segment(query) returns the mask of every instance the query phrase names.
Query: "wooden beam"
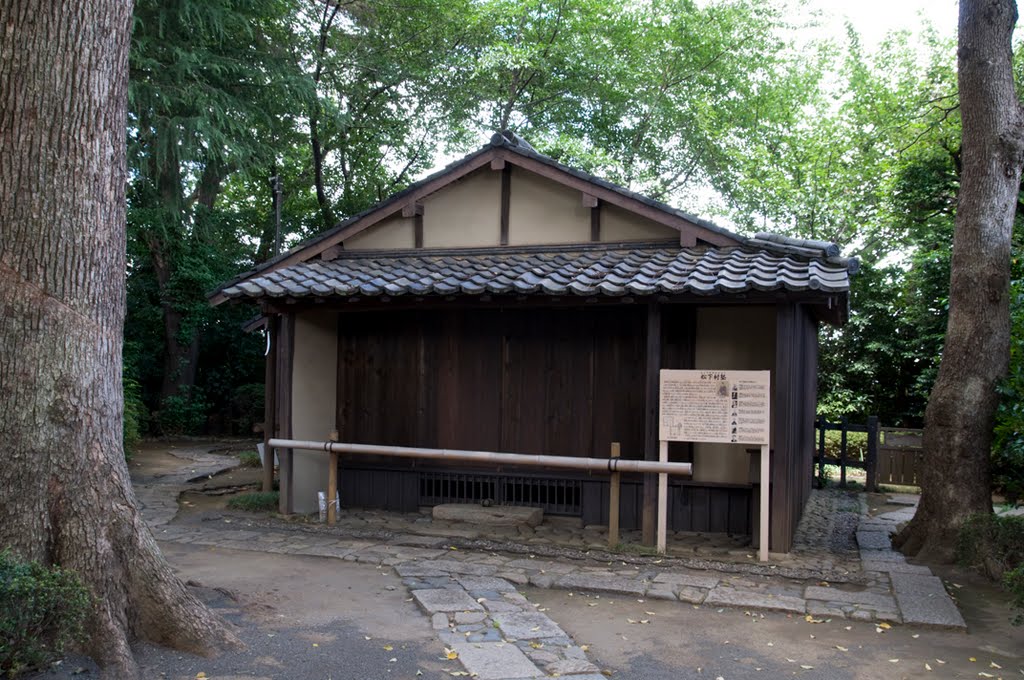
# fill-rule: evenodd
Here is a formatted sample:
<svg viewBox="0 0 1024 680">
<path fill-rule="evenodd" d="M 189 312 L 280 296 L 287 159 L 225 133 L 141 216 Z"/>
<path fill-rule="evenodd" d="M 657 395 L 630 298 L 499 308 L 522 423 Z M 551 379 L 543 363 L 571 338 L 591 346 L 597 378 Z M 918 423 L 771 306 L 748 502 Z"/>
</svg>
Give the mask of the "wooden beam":
<svg viewBox="0 0 1024 680">
<path fill-rule="evenodd" d="M 502 167 L 501 184 L 500 244 L 504 246 L 509 244 L 509 219 L 511 192 L 511 167 L 507 165 Z"/>
<path fill-rule="evenodd" d="M 418 249 L 423 248 L 424 242 L 424 217 L 421 211 L 421 213 L 414 216 L 414 221 L 413 225 L 414 231 L 414 247 Z"/>
<path fill-rule="evenodd" d="M 328 232 L 317 241 L 284 256 L 273 264 L 236 279 L 234 283 L 240 282 L 257 275 L 263 275 L 313 258 L 327 249 L 397 213 L 405 203 L 416 202 L 497 159 L 507 157 L 502 149 L 490 148 L 464 161 L 464 163 L 423 184 L 404 197 L 402 202 L 394 201 L 387 201 L 374 210 L 344 226 L 338 225 Z M 221 292 L 217 292 L 209 298 L 210 305 L 216 306 L 230 299 Z"/>
<path fill-rule="evenodd" d="M 506 163 L 504 158 L 495 158 L 491 160 L 490 167 L 493 170 L 502 170 L 506 167 Z"/>
<path fill-rule="evenodd" d="M 652 301 L 647 307 L 645 407 L 645 418 L 644 459 L 653 461 L 659 458 L 658 422 L 659 414 L 659 383 L 661 363 L 661 305 Z M 657 474 L 644 474 L 643 480 L 642 533 L 642 543 L 646 546 L 654 546 L 656 540 L 657 486 Z"/>
<path fill-rule="evenodd" d="M 273 490 L 274 467 L 274 453 L 267 443 L 270 439 L 278 436 L 278 415 L 276 407 L 277 327 L 277 319 L 272 317 L 267 319 L 265 330 L 269 339 L 270 349 L 265 358 L 265 401 L 264 424 L 264 449 L 262 491 L 268 493 Z"/>
<path fill-rule="evenodd" d="M 590 240 L 593 242 L 599 242 L 601 239 L 601 206 L 598 204 L 591 207 L 590 214 L 590 221 L 591 229 Z"/>
<path fill-rule="evenodd" d="M 276 401 L 278 416 L 278 428 L 281 436 L 290 438 L 292 433 L 292 383 L 295 319 L 294 314 L 287 314 L 282 316 L 279 322 L 278 349 L 275 356 L 277 365 L 275 386 L 277 394 Z M 293 457 L 291 448 L 279 451 L 280 500 L 279 505 L 279 512 L 284 515 L 292 514 L 294 510 L 293 489 Z"/>
<path fill-rule="evenodd" d="M 679 237 L 679 242 L 681 247 L 695 247 L 697 244 L 697 238 L 696 234 L 688 230 L 681 230 Z"/>
<path fill-rule="evenodd" d="M 615 205 L 646 218 L 681 231 L 685 229 L 692 230 L 701 240 L 713 245 L 726 246 L 734 246 L 740 243 L 737 239 L 702 226 L 679 215 L 675 214 L 576 176 L 535 159 L 514 153 L 510 153 L 505 156 L 508 163 L 525 169 L 569 187 L 595 196 L 603 202 Z"/>
<path fill-rule="evenodd" d="M 326 249 L 320 254 L 321 260 L 326 261 L 331 261 L 336 259 L 344 253 L 344 248 L 340 245 L 336 245 Z"/>
<path fill-rule="evenodd" d="M 582 199 L 582 203 L 583 207 L 594 208 L 598 206 L 599 200 L 597 197 L 592 194 L 585 192 L 581 192 Z"/>
<path fill-rule="evenodd" d="M 610 476 L 609 495 L 608 540 L 608 545 L 610 549 L 615 549 L 618 545 L 620 538 L 620 493 L 621 473 L 617 472 L 612 472 Z M 610 458 L 615 459 L 620 458 L 621 452 L 620 442 L 612 442 L 610 446 Z"/>
<path fill-rule="evenodd" d="M 411 202 L 402 207 L 402 217 L 405 218 L 417 216 L 422 216 L 424 211 L 423 204 L 418 202 Z"/>
</svg>

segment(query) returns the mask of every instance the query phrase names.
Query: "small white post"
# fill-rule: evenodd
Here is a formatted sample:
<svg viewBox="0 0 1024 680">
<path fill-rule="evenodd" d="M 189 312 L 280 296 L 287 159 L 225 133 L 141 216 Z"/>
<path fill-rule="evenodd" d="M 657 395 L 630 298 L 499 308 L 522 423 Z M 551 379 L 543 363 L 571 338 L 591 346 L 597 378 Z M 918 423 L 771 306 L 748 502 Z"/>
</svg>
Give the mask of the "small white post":
<svg viewBox="0 0 1024 680">
<path fill-rule="evenodd" d="M 770 505 L 769 501 L 770 483 L 770 460 L 769 447 L 766 443 L 761 446 L 760 461 L 760 484 L 759 561 L 768 562 L 769 542 Z"/>
<path fill-rule="evenodd" d="M 658 506 L 657 529 L 657 552 L 665 555 L 667 547 L 667 495 L 668 475 L 665 473 L 659 473 L 658 484 Z M 668 462 L 668 442 L 665 440 L 659 440 L 659 461 L 663 463 Z"/>
</svg>

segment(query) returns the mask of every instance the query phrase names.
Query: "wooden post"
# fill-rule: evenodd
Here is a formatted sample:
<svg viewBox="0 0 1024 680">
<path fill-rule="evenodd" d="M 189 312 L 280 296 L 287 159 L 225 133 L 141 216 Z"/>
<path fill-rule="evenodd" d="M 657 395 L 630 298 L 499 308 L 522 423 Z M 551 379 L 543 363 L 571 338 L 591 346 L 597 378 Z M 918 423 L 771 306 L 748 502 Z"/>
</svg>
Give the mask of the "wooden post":
<svg viewBox="0 0 1024 680">
<path fill-rule="evenodd" d="M 879 422 L 877 416 L 869 416 L 867 420 L 868 439 L 867 446 L 866 472 L 867 476 L 866 483 L 866 490 L 870 492 L 877 492 L 878 488 L 877 472 L 878 456 L 879 430 Z"/>
<path fill-rule="evenodd" d="M 841 422 L 842 427 L 841 432 L 840 459 L 840 480 L 839 487 L 846 489 L 846 471 L 847 451 L 848 429 L 848 417 L 843 415 Z"/>
<path fill-rule="evenodd" d="M 659 395 L 661 360 L 661 306 L 652 301 L 647 308 L 646 361 L 645 420 L 645 439 L 644 460 L 657 460 L 659 445 Z M 643 476 L 642 544 L 646 546 L 654 546 L 656 538 L 657 474 L 650 473 Z"/>
<path fill-rule="evenodd" d="M 290 438 L 292 434 L 292 386 L 293 364 L 294 330 L 295 322 L 293 312 L 281 316 L 276 336 L 278 348 L 275 354 L 276 361 L 275 384 L 276 392 L 275 405 L 278 417 L 278 435 L 283 438 Z M 294 512 L 293 489 L 293 457 L 291 448 L 278 450 L 280 493 L 279 512 L 283 515 L 290 515 Z"/>
<path fill-rule="evenodd" d="M 824 489 L 825 483 L 825 470 L 824 472 L 825 463 L 826 441 L 827 421 L 825 417 L 821 416 L 818 421 L 820 429 L 819 432 L 819 440 L 818 449 L 819 487 Z"/>
<path fill-rule="evenodd" d="M 661 472 L 658 476 L 658 516 L 657 539 L 657 550 L 659 554 L 665 554 L 667 547 L 667 507 L 668 475 Z M 659 462 L 668 462 L 668 441 L 661 440 L 659 443 Z"/>
<path fill-rule="evenodd" d="M 760 498 L 759 541 L 759 561 L 768 562 L 769 542 L 770 502 L 770 481 L 771 477 L 770 464 L 770 450 L 768 445 L 762 445 L 760 453 Z"/>
<path fill-rule="evenodd" d="M 621 473 L 617 472 L 611 472 L 610 479 L 609 506 L 608 535 L 608 542 L 609 548 L 613 549 L 619 544 L 620 538 L 620 487 Z M 612 442 L 610 449 L 610 457 L 617 460 L 621 454 L 620 442 Z"/>
<path fill-rule="evenodd" d="M 277 415 L 275 403 L 276 391 L 276 365 L 277 339 L 274 332 L 276 325 L 274 317 L 267 317 L 265 331 L 267 335 L 269 349 L 265 358 L 265 397 L 263 466 L 262 491 L 269 494 L 273 489 L 274 467 L 274 450 L 266 443 L 272 438 L 277 437 Z"/>
<path fill-rule="evenodd" d="M 330 454 L 330 465 L 328 473 L 327 498 L 327 525 L 334 525 L 336 521 L 337 505 L 336 506 L 338 473 L 338 454 L 332 451 Z"/>
</svg>

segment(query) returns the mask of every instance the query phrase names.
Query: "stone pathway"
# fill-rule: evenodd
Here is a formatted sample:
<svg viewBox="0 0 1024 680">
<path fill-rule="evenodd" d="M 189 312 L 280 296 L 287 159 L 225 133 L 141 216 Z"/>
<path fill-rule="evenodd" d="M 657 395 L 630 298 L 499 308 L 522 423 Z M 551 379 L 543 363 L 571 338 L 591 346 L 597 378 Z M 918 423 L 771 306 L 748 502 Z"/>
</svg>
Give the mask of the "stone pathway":
<svg viewBox="0 0 1024 680">
<path fill-rule="evenodd" d="M 890 535 L 913 514 L 913 507 L 871 518 L 862 496 L 856 535 L 860 560 L 840 554 L 837 561 L 852 569 L 826 572 L 775 564 L 742 564 L 686 558 L 636 556 L 591 552 L 569 559 L 539 555 L 541 546 L 521 546 L 521 554 L 483 548 L 459 549 L 449 537 L 386 532 L 378 535 L 346 536 L 318 525 L 266 524 L 235 517 L 213 517 L 197 525 L 171 523 L 177 510 L 177 497 L 190 481 L 233 467 L 238 460 L 197 450 L 174 452 L 187 460 L 181 473 L 137 481 L 135 488 L 142 511 L 158 540 L 275 553 L 323 556 L 395 569 L 418 603 L 430 616 L 440 639 L 480 680 L 512 680 L 557 677 L 592 680 L 602 677 L 580 648 L 551 620 L 515 590 L 519 586 L 605 592 L 634 597 L 681 601 L 692 605 L 778 611 L 798 616 L 840 618 L 965 629 L 963 620 L 939 579 L 925 567 L 908 564 L 901 554 L 891 549 Z M 828 502 L 820 500 L 808 512 L 827 511 Z"/>
<path fill-rule="evenodd" d="M 863 500 L 861 518 L 856 535 L 863 570 L 867 574 L 877 574 L 879 578 L 888 577 L 896 603 L 903 623 L 942 628 L 966 630 L 966 625 L 959 611 L 939 578 L 926 566 L 909 564 L 902 554 L 892 549 L 891 540 L 898 527 L 914 517 L 918 496 L 903 494 L 890 496 L 889 502 L 906 507 L 873 517 L 868 515 L 866 504 Z"/>
</svg>

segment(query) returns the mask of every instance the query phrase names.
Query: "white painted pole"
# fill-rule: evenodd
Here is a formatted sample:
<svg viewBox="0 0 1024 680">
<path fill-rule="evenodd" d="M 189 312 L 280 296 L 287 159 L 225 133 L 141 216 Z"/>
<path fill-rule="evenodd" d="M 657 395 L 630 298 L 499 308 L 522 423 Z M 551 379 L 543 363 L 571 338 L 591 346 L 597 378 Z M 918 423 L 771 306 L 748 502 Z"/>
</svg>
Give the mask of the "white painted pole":
<svg viewBox="0 0 1024 680">
<path fill-rule="evenodd" d="M 657 529 L 657 552 L 665 555 L 667 547 L 667 498 L 668 474 L 664 473 L 659 473 L 658 486 L 658 506 Z M 659 445 L 659 462 L 664 463 L 668 463 L 668 442 L 664 440 L 660 440 Z"/>
<path fill-rule="evenodd" d="M 768 562 L 769 543 L 770 505 L 769 501 L 770 483 L 770 459 L 769 446 L 765 444 L 761 446 L 760 461 L 760 484 L 759 561 Z"/>
</svg>

